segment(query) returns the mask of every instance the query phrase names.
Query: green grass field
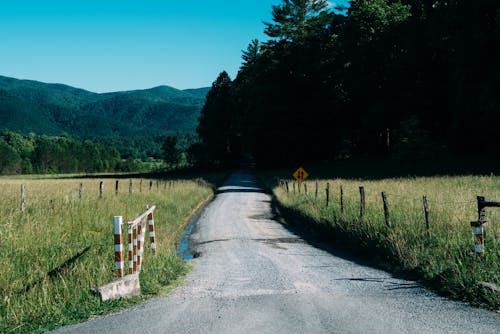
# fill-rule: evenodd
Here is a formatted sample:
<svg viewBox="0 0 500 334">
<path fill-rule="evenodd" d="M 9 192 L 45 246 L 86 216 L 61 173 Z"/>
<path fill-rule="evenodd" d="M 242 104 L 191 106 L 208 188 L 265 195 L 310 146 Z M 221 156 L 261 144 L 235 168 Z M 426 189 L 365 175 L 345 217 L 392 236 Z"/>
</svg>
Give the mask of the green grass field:
<svg viewBox="0 0 500 334">
<path fill-rule="evenodd" d="M 144 180 L 141 193 L 138 179 L 133 179 L 133 193 L 129 194 L 129 179 L 121 180 L 119 193 L 115 195 L 115 179 L 105 179 L 103 199 L 99 198 L 99 179 L 31 179 L 27 180 L 0 178 L 0 192 L 2 200 L 0 207 L 0 290 L 0 332 L 5 333 L 39 332 L 113 311 L 142 300 L 151 294 L 156 294 L 187 272 L 188 266 L 175 255 L 176 242 L 183 231 L 183 226 L 195 207 L 212 193 L 210 185 L 201 181 L 178 181 L 153 183 L 153 188 L 149 190 L 149 180 Z M 102 302 L 91 293 L 91 288 L 111 281 L 114 277 L 113 215 L 121 215 L 124 221 L 132 220 L 146 210 L 146 205 L 156 205 L 155 218 L 157 254 L 154 258 L 146 249 L 142 272 L 140 277 L 143 296 L 124 300 Z M 20 209 L 20 190 L 22 182 L 26 187 L 26 208 L 23 213 Z M 81 200 L 79 196 L 79 185 L 81 181 L 84 187 Z"/>
<path fill-rule="evenodd" d="M 478 220 L 476 195 L 485 196 L 487 200 L 500 201 L 500 176 L 479 176 L 383 178 L 377 180 L 335 179 L 320 179 L 317 201 L 315 197 L 315 181 L 307 180 L 308 194 L 305 194 L 303 185 L 300 194 L 289 184 L 290 192 L 286 193 L 285 188 L 276 185 L 276 176 L 292 178 L 281 171 L 273 173 L 266 172 L 262 177 L 275 194 L 280 210 L 289 219 L 321 231 L 327 231 L 331 241 L 340 247 L 349 249 L 373 260 L 381 267 L 395 271 L 411 273 L 427 285 L 447 295 L 500 311 L 500 294 L 482 286 L 477 282 L 488 282 L 500 286 L 500 208 L 487 208 L 487 230 L 485 259 L 477 261 L 474 254 L 474 241 L 470 222 Z M 386 227 L 381 191 L 387 192 L 392 228 Z M 430 239 L 427 233 L 422 198 L 425 194 L 428 198 L 430 209 Z M 366 212 L 364 217 L 360 218 L 360 199 L 359 186 L 365 186 Z M 340 185 L 344 191 L 344 213 L 340 211 Z M 330 203 L 326 208 L 326 182 L 331 188 Z"/>
</svg>

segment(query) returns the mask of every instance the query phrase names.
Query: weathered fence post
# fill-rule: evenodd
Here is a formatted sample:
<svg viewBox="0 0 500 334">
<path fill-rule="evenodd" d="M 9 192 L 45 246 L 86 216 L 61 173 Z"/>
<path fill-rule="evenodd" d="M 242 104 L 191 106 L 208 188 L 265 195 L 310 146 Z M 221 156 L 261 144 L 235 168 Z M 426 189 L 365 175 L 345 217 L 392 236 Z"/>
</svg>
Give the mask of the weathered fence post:
<svg viewBox="0 0 500 334">
<path fill-rule="evenodd" d="M 326 204 L 327 208 L 329 206 L 329 202 L 330 188 L 330 184 L 331 183 L 327 182 L 326 187 Z"/>
<path fill-rule="evenodd" d="M 101 198 L 103 197 L 104 187 L 104 182 L 102 181 L 100 181 L 99 190 L 99 197 Z"/>
<path fill-rule="evenodd" d="M 79 199 L 82 199 L 83 191 L 83 183 L 80 183 L 79 186 Z"/>
<path fill-rule="evenodd" d="M 124 259 L 123 248 L 122 225 L 122 216 L 114 216 L 114 253 L 116 269 L 116 274 L 119 278 L 124 276 Z"/>
<path fill-rule="evenodd" d="M 151 191 L 152 190 L 153 182 L 154 181 L 150 180 L 149 185 L 149 191 Z"/>
<path fill-rule="evenodd" d="M 21 184 L 21 211 L 24 212 L 26 205 L 26 200 L 25 185 L 23 184 Z"/>
<path fill-rule="evenodd" d="M 318 181 L 316 178 L 315 185 L 315 201 L 317 201 L 318 193 Z"/>
<path fill-rule="evenodd" d="M 293 181 L 293 193 L 295 193 L 296 183 L 297 182 Z"/>
<path fill-rule="evenodd" d="M 286 192 L 288 195 L 289 191 L 289 185 L 288 181 L 285 181 L 286 188 Z"/>
<path fill-rule="evenodd" d="M 342 214 L 344 211 L 344 198 L 343 187 L 344 186 L 340 185 L 340 210 Z"/>
<path fill-rule="evenodd" d="M 363 186 L 361 186 L 359 187 L 360 195 L 360 217 L 363 218 L 365 213 L 365 191 Z"/>
<path fill-rule="evenodd" d="M 423 203 L 425 220 L 427 237 L 430 238 L 430 209 L 428 203 L 427 196 L 424 195 L 423 198 Z"/>
<path fill-rule="evenodd" d="M 118 195 L 119 189 L 119 180 L 116 180 L 115 185 L 115 195 Z"/>
<path fill-rule="evenodd" d="M 143 180 L 141 177 L 140 182 L 140 192 L 142 192 L 142 186 Z"/>
<path fill-rule="evenodd" d="M 304 182 L 304 191 L 307 196 L 307 184 L 308 183 Z"/>
<path fill-rule="evenodd" d="M 129 183 L 129 193 L 132 194 L 133 185 L 132 180 L 132 178 L 130 178 Z"/>
<path fill-rule="evenodd" d="M 485 248 L 484 246 L 485 242 L 485 229 L 487 221 L 486 220 L 486 206 L 484 205 L 485 199 L 483 196 L 477 196 L 478 210 L 478 221 L 471 222 L 471 226 L 473 227 L 473 230 L 475 242 L 475 253 L 478 258 L 482 258 L 484 256 Z"/>
<path fill-rule="evenodd" d="M 160 181 L 156 180 L 156 184 L 157 192 L 159 189 L 159 182 Z"/>
<path fill-rule="evenodd" d="M 390 229 L 391 225 L 388 202 L 386 193 L 384 192 L 381 193 L 382 196 L 384 212 L 385 222 L 387 226 L 388 227 L 389 227 Z"/>
</svg>

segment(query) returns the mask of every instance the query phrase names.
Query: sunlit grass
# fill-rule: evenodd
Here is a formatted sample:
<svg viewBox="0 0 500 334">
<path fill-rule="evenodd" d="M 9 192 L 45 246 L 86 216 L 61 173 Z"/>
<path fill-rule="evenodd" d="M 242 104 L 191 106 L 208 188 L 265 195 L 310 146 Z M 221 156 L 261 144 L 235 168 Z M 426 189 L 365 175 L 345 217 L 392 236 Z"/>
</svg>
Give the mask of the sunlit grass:
<svg viewBox="0 0 500 334">
<path fill-rule="evenodd" d="M 335 236 L 343 236 L 342 247 L 350 244 L 353 249 L 362 250 L 382 262 L 382 266 L 418 272 L 421 279 L 442 292 L 453 296 L 496 309 L 500 308 L 500 295 L 480 287 L 477 283 L 483 281 L 500 285 L 500 208 L 487 208 L 487 229 L 485 258 L 481 261 L 477 261 L 474 254 L 474 242 L 470 222 L 478 220 L 476 196 L 483 196 L 492 201 L 500 201 L 500 176 L 464 176 L 462 177 L 432 177 L 400 178 L 377 180 L 347 180 L 343 179 L 319 180 L 318 198 L 315 197 L 315 181 L 307 181 L 308 193 L 294 191 L 289 179 L 291 192 L 287 193 L 284 187 L 276 186 L 273 190 L 282 207 L 317 223 L 326 223 Z M 387 193 L 392 228 L 386 225 L 381 194 L 382 190 Z M 430 231 L 426 230 L 422 196 L 427 195 L 430 208 Z M 364 186 L 366 199 L 366 212 L 364 218 L 360 217 L 360 199 L 359 186 Z M 344 192 L 344 212 L 341 212 L 340 199 L 340 188 L 341 184 Z M 330 204 L 326 206 L 326 182 L 330 184 Z"/>
<path fill-rule="evenodd" d="M 102 302 L 91 293 L 91 288 L 111 281 L 114 277 L 113 215 L 121 215 L 124 221 L 132 220 L 146 210 L 146 205 L 156 205 L 155 218 L 157 255 L 154 259 L 146 249 L 141 280 L 144 293 L 154 293 L 186 271 L 186 265 L 175 254 L 175 245 L 182 232 L 181 224 L 194 208 L 213 191 L 206 183 L 195 181 L 153 182 L 153 188 L 149 189 L 149 180 L 143 180 L 142 192 L 138 192 L 140 179 L 133 179 L 133 192 L 129 194 L 129 180 L 120 180 L 119 193 L 115 194 L 115 179 L 106 179 L 104 183 L 104 197 L 99 199 L 99 179 L 23 180 L 5 178 L 0 180 L 0 192 L 2 200 L 0 207 L 0 294 L 0 332 L 37 332 L 106 312 L 138 300 Z M 26 187 L 26 209 L 21 213 L 20 189 L 22 182 Z M 61 267 L 65 262 L 86 249 L 89 249 L 73 262 Z M 82 199 L 79 195 L 79 183 L 83 183 Z"/>
</svg>

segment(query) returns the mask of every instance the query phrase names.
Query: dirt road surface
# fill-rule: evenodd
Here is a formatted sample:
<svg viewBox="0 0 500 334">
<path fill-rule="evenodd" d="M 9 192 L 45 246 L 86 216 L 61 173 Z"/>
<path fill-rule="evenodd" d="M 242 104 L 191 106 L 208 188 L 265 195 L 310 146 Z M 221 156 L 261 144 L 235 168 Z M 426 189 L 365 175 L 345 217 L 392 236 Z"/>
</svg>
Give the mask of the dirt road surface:
<svg viewBox="0 0 500 334">
<path fill-rule="evenodd" d="M 194 267 L 185 284 L 166 297 L 157 298 L 126 311 L 73 326 L 61 328 L 58 333 L 295 333 L 500 333 L 500 315 L 437 296 L 414 282 L 395 278 L 386 272 L 368 267 L 311 245 L 273 219 L 270 196 L 262 191 L 251 172 L 240 171 L 233 174 L 219 190 L 215 199 L 203 212 L 192 237 L 193 245 L 200 256 L 193 260 Z"/>
</svg>

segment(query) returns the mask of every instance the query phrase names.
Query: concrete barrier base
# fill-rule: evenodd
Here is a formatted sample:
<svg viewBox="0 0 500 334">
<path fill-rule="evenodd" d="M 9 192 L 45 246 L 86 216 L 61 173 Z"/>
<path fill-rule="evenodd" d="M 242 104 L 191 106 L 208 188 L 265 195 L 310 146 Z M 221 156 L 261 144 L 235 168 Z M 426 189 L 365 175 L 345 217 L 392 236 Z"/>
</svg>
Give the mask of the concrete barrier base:
<svg viewBox="0 0 500 334">
<path fill-rule="evenodd" d="M 94 288 L 92 291 L 99 295 L 102 301 L 113 299 L 117 299 L 121 297 L 127 297 L 140 295 L 141 293 L 139 278 L 139 274 L 138 273 L 134 274 L 131 274 L 115 280 L 107 284 Z"/>
</svg>

